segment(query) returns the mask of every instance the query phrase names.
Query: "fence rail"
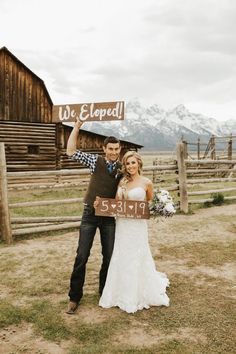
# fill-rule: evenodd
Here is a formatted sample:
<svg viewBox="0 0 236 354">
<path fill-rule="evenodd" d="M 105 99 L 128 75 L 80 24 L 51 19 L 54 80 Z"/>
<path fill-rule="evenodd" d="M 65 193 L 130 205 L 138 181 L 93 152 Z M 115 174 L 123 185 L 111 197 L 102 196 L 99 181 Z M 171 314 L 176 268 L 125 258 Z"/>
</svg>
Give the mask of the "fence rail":
<svg viewBox="0 0 236 354">
<path fill-rule="evenodd" d="M 187 187 L 191 187 L 203 185 L 207 183 L 221 183 L 223 184 L 236 181 L 236 178 L 232 176 L 236 173 L 236 160 L 234 159 L 211 160 L 209 159 L 202 160 L 202 159 L 193 160 L 185 159 L 184 163 L 186 167 L 186 179 Z M 189 199 L 187 204 L 200 204 L 208 202 L 212 202 L 214 198 L 212 196 L 214 194 L 223 194 L 225 200 L 235 200 L 236 196 L 233 195 L 229 196 L 225 196 L 226 193 L 232 192 L 236 191 L 236 185 L 231 187 L 223 188 L 217 188 L 205 190 L 191 191 L 186 192 L 190 196 L 211 195 L 210 198 L 202 199 Z M 205 177 L 208 176 L 208 178 Z"/>
</svg>

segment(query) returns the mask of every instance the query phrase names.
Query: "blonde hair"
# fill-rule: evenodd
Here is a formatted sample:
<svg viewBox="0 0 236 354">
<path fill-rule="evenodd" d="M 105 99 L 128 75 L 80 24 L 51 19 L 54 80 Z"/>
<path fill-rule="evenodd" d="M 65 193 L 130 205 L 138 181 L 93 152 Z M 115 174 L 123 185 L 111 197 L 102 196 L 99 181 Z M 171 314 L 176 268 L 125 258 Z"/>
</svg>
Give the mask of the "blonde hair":
<svg viewBox="0 0 236 354">
<path fill-rule="evenodd" d="M 121 171 L 123 175 L 123 177 L 121 181 L 120 186 L 122 189 L 122 196 L 125 197 L 127 196 L 127 186 L 126 186 L 129 181 L 131 181 L 131 177 L 129 173 L 127 172 L 126 167 L 127 160 L 131 157 L 137 158 L 136 159 L 138 163 L 138 173 L 141 174 L 143 165 L 143 162 L 141 156 L 135 151 L 129 151 L 127 152 L 126 152 L 122 159 L 122 164 Z"/>
</svg>

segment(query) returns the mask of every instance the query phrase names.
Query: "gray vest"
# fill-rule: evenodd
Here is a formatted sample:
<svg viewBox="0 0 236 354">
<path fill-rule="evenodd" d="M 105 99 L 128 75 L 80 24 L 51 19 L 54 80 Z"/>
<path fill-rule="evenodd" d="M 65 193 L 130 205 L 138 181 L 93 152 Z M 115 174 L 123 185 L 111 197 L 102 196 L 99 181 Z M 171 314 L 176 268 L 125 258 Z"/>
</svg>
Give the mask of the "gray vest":
<svg viewBox="0 0 236 354">
<path fill-rule="evenodd" d="M 83 202 L 93 207 L 93 203 L 97 195 L 98 196 L 104 198 L 115 198 L 116 193 L 118 184 L 122 175 L 118 174 L 117 176 L 117 170 L 121 168 L 121 163 L 117 162 L 115 169 L 110 174 L 107 168 L 106 160 L 102 156 L 98 156 L 94 173 L 91 176 L 88 188 Z"/>
</svg>

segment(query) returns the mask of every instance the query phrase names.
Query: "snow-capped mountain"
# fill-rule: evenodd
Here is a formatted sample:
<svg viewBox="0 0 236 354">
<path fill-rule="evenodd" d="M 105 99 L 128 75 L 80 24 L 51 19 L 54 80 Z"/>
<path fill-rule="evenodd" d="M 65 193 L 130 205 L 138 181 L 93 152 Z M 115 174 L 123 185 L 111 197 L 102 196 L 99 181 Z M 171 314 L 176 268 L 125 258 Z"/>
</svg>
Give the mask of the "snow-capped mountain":
<svg viewBox="0 0 236 354">
<path fill-rule="evenodd" d="M 189 112 L 187 108 L 183 105 L 179 105 L 172 110 L 166 111 L 156 104 L 146 108 L 142 106 L 137 99 L 126 104 L 125 121 L 103 122 L 88 122 L 83 125 L 83 129 L 99 133 L 105 135 L 113 135 L 121 139 L 134 142 L 138 144 L 143 145 L 145 149 L 173 149 L 178 141 L 183 137 L 190 142 L 196 142 L 199 136 L 202 141 L 206 142 L 212 134 L 219 136 L 227 135 L 232 133 L 236 135 L 236 120 L 228 120 L 224 122 L 220 122 L 215 119 L 199 114 Z"/>
</svg>

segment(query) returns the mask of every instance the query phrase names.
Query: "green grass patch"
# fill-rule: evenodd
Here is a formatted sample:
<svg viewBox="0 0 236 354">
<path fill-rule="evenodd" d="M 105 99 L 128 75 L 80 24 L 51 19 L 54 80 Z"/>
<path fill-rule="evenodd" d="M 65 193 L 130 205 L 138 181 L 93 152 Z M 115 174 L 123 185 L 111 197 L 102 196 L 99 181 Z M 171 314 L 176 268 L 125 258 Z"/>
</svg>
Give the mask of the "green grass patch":
<svg viewBox="0 0 236 354">
<path fill-rule="evenodd" d="M 72 203 L 74 204 L 59 205 L 61 204 L 55 205 L 51 205 L 32 207 L 26 207 L 16 208 L 12 209 L 11 214 L 12 217 L 33 217 L 60 216 L 81 216 L 82 214 L 83 207 L 82 203 Z"/>
<path fill-rule="evenodd" d="M 60 307 L 53 305 L 51 302 L 43 300 L 45 301 L 39 301 L 32 304 L 28 307 L 24 307 L 14 306 L 10 303 L 6 301 L 2 301 L 0 304 L 0 328 L 4 328 L 13 325 L 18 325 L 24 321 L 34 324 L 35 333 L 40 333 L 45 339 L 55 341 L 57 342 L 67 338 L 72 334 L 68 328 L 65 324 L 60 314 Z"/>
<path fill-rule="evenodd" d="M 100 323 L 93 323 L 91 317 L 91 323 L 84 323 L 80 316 L 79 312 L 71 319 L 73 324 L 66 324 L 60 311 L 66 307 L 63 301 L 58 306 L 47 300 L 35 301 L 29 300 L 29 306 L 22 308 L 6 303 L 0 307 L 1 311 L 5 315 L 1 319 L 1 326 L 4 327 L 26 321 L 33 324 L 36 335 L 40 335 L 47 340 L 54 341 L 58 343 L 62 340 L 74 340 L 67 352 L 71 354 L 84 353 L 138 353 L 190 354 L 194 353 L 221 354 L 233 354 L 234 346 L 234 302 L 232 298 L 225 297 L 225 293 L 228 283 L 213 279 L 209 277 L 203 285 L 196 284 L 195 279 L 190 279 L 184 275 L 175 274 L 170 278 L 171 283 L 168 293 L 170 297 L 170 307 L 153 307 L 148 310 L 139 311 L 133 315 L 129 315 L 117 309 L 105 310 L 108 316 Z M 143 335 L 157 332 L 156 344 L 148 346 L 147 343 L 141 347 L 125 343 L 116 341 L 117 335 L 126 334 L 128 339 L 130 330 L 143 328 Z M 81 306 L 92 309 L 97 307 L 98 295 L 91 294 L 84 297 Z M 190 331 L 190 335 L 181 336 L 181 331 Z M 158 339 L 158 333 L 162 333 L 162 340 Z"/>
<path fill-rule="evenodd" d="M 7 326 L 14 325 L 18 325 L 23 320 L 24 320 L 24 310 L 16 306 L 14 306 L 9 302 L 5 300 L 1 300 L 0 305 L 0 328 L 9 327 Z"/>
<path fill-rule="evenodd" d="M 28 190 L 13 190 L 9 191 L 9 197 L 10 203 L 24 202 L 31 201 L 51 200 L 72 198 L 76 198 L 80 197 L 84 195 L 84 192 L 79 191 L 75 188 L 61 188 L 59 189 L 48 189 L 44 190 L 40 189 Z"/>
<path fill-rule="evenodd" d="M 173 339 L 162 344 L 158 348 L 157 352 L 164 353 L 177 353 L 195 353 L 233 353 L 234 347 L 234 302 L 233 298 L 225 298 L 225 290 L 229 283 L 225 281 L 223 286 L 222 282 L 207 276 L 207 281 L 201 285 L 193 279 L 183 275 L 175 274 L 170 278 L 171 284 L 168 293 L 170 297 L 170 307 L 166 309 L 161 308 L 159 309 L 151 308 L 149 313 L 144 311 L 137 314 L 138 319 L 149 324 L 149 328 L 155 328 L 168 335 L 173 334 Z M 178 338 L 178 334 L 183 330 L 190 331 L 189 337 Z M 187 347 L 189 351 L 185 351 Z"/>
<path fill-rule="evenodd" d="M 208 266 L 219 266 L 229 262 L 235 262 L 236 241 L 231 242 L 226 244 L 222 242 L 223 243 L 207 242 L 197 242 L 187 243 L 183 245 L 179 246 L 172 247 L 164 246 L 160 246 L 160 252 L 163 254 L 173 256 L 179 259 L 186 259 L 186 265 L 190 267 L 203 265 Z"/>
<path fill-rule="evenodd" d="M 110 341 L 111 339 L 112 334 L 114 334 L 118 324 L 111 321 L 106 322 L 108 323 L 96 324 L 80 324 L 74 331 L 74 336 L 81 342 L 85 344 L 97 344 L 102 343 L 104 344 Z"/>
<path fill-rule="evenodd" d="M 25 320 L 29 322 L 34 324 L 36 332 L 41 334 L 45 339 L 54 341 L 59 342 L 64 339 L 68 339 L 70 337 L 71 333 L 60 314 L 60 308 L 48 301 L 44 300 L 42 301 L 34 302 L 30 308 L 24 311 Z"/>
<path fill-rule="evenodd" d="M 59 200 L 66 199 L 79 198 L 84 196 L 84 192 L 77 190 L 74 188 L 64 188 L 66 189 L 54 190 L 37 190 L 15 191 L 9 191 L 9 203 L 30 202 L 50 200 Z M 58 203 L 58 205 L 49 205 L 34 207 L 23 207 L 11 209 L 11 217 L 32 217 L 55 216 L 77 216 L 81 215 L 83 208 L 83 203 L 61 204 Z"/>
</svg>

